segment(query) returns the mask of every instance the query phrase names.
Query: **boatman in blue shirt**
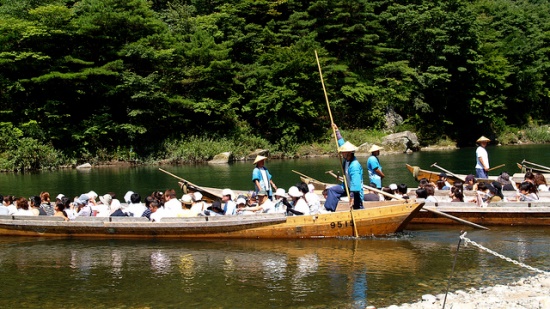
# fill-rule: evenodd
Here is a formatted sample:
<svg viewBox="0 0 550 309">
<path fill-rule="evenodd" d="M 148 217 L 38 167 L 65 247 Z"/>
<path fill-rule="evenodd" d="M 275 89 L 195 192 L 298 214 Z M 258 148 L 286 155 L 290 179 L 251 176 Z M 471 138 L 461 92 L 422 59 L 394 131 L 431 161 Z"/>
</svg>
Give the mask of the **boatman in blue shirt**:
<svg viewBox="0 0 550 309">
<path fill-rule="evenodd" d="M 337 149 L 344 159 L 342 164 L 345 172 L 346 182 L 349 188 L 350 200 L 350 205 L 352 205 L 354 209 L 363 209 L 363 169 L 361 164 L 354 155 L 357 147 L 349 142 L 345 142 L 335 124 L 333 124 L 338 141 L 339 148 Z M 326 200 L 324 205 L 327 210 L 333 212 L 336 210 L 339 198 L 347 193 L 343 184 L 341 185 L 336 185 L 328 188 Z"/>
<path fill-rule="evenodd" d="M 373 144 L 369 150 L 371 154 L 366 163 L 369 177 L 370 183 L 374 183 L 378 189 L 382 189 L 382 180 L 385 176 L 382 171 L 382 167 L 378 158 L 380 152 L 383 148 Z"/>
<path fill-rule="evenodd" d="M 275 184 L 272 179 L 272 175 L 270 174 L 268 170 L 265 166 L 265 161 L 268 157 L 258 155 L 255 159 L 253 164 L 257 166 L 253 170 L 252 176 L 252 180 L 254 184 L 254 191 L 257 193 L 261 191 L 266 191 L 267 194 L 270 200 L 272 199 L 272 194 L 273 190 L 277 190 L 277 186 Z"/>
</svg>

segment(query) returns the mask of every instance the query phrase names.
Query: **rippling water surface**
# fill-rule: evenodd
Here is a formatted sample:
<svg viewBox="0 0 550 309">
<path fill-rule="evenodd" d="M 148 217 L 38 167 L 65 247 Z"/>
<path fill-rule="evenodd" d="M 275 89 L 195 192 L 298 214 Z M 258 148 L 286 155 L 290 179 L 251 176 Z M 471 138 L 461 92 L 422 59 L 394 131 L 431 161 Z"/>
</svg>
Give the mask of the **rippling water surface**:
<svg viewBox="0 0 550 309">
<path fill-rule="evenodd" d="M 278 308 L 282 307 L 327 308 L 363 308 L 367 305 L 382 306 L 418 300 L 422 294 L 445 292 L 458 242 L 459 228 L 425 227 L 385 238 L 275 241 L 269 240 L 191 241 L 35 239 L 3 237 L 0 241 L 0 275 L 5 292 L 0 301 L 0 307 L 51 308 L 111 308 L 115 307 L 138 308 L 194 307 L 201 308 Z M 467 237 L 506 256 L 543 270 L 550 270 L 550 234 L 546 228 L 496 228 L 489 231 L 469 231 Z M 471 246 L 460 247 L 451 290 L 510 282 L 533 273 Z"/>
</svg>

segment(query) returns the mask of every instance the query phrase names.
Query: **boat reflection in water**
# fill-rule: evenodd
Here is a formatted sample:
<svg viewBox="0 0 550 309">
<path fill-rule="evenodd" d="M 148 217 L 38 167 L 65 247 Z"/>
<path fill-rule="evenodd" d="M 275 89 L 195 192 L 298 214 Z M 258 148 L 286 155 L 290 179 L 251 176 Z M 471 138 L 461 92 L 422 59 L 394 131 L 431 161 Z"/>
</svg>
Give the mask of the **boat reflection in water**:
<svg viewBox="0 0 550 309">
<path fill-rule="evenodd" d="M 380 307 L 417 300 L 422 295 L 428 293 L 443 293 L 447 284 L 458 240 L 458 230 L 438 228 L 434 230 L 425 229 L 383 238 L 343 239 L 270 240 L 146 240 L 58 239 L 11 237 L 0 237 L 0 275 L 4 286 L 12 289 L 0 299 L 0 307 L 60 308 L 60 296 L 64 307 L 85 308 L 163 308 L 167 307 L 182 308 L 332 307 L 345 308 L 364 308 L 369 305 Z M 521 262 L 543 269 L 549 269 L 550 254 L 547 249 L 550 237 L 543 229 L 520 230 L 514 229 L 496 229 L 489 231 L 471 231 L 472 238 L 506 256 L 517 259 L 519 254 Z M 470 246 L 461 248 L 451 290 L 508 282 L 533 274 Z"/>
</svg>

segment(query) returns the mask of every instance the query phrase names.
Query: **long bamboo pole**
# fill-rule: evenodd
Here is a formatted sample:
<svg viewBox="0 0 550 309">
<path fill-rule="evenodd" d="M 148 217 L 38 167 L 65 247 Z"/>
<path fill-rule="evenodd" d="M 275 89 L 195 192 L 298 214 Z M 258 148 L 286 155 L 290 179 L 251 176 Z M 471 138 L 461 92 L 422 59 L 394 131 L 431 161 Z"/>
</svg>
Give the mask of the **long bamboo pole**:
<svg viewBox="0 0 550 309">
<path fill-rule="evenodd" d="M 346 175 L 343 165 L 342 159 L 338 150 L 339 146 L 338 143 L 338 139 L 336 135 L 336 131 L 334 127 L 334 123 L 329 101 L 325 86 L 320 63 L 317 52 L 315 49 L 315 55 L 317 63 L 323 90 L 327 107 L 330 118 L 331 125 L 336 145 L 337 152 L 340 159 L 340 165 L 342 169 L 344 176 Z M 350 213 L 353 224 L 354 230 L 354 236 L 359 237 L 354 216 L 353 210 L 353 206 L 350 199 Z M 344 185 L 346 192 L 347 196 L 350 197 L 350 194 L 347 182 L 347 177 L 342 177 L 344 178 Z"/>
</svg>

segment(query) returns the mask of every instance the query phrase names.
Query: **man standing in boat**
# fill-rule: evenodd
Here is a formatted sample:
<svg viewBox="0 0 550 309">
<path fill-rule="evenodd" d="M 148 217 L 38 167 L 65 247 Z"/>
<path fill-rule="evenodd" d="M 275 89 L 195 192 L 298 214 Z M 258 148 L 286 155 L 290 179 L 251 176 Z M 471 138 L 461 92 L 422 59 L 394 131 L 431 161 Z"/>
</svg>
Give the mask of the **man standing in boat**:
<svg viewBox="0 0 550 309">
<path fill-rule="evenodd" d="M 378 158 L 380 152 L 383 148 L 376 145 L 372 145 L 369 151 L 372 155 L 367 159 L 367 163 L 366 163 L 368 171 L 370 183 L 374 183 L 378 189 L 382 189 L 382 178 L 386 177 L 382 171 L 382 167 Z"/>
<path fill-rule="evenodd" d="M 341 153 L 343 158 L 342 166 L 345 173 L 346 181 L 349 189 L 350 199 L 350 205 L 353 205 L 353 209 L 363 209 L 362 199 L 363 201 L 363 169 L 361 164 L 354 155 L 357 147 L 349 142 L 345 142 L 340 133 L 335 123 L 333 124 L 338 142 L 339 147 L 337 152 Z M 336 210 L 338 202 L 341 196 L 347 194 L 343 183 L 342 185 L 335 185 L 328 188 L 326 200 L 324 205 L 326 210 L 333 212 Z"/>
<path fill-rule="evenodd" d="M 478 147 L 476 151 L 476 167 L 475 165 L 476 173 L 476 178 L 488 179 L 489 162 L 487 150 L 485 149 L 490 139 L 482 135 L 476 142 L 478 143 Z"/>
<path fill-rule="evenodd" d="M 254 189 L 256 193 L 262 191 L 266 192 L 270 200 L 272 199 L 272 190 L 277 190 L 277 187 L 272 180 L 272 176 L 269 172 L 265 165 L 265 161 L 267 157 L 259 155 L 255 158 L 254 163 L 256 166 L 253 171 L 252 176 L 252 180 L 254 184 Z"/>
</svg>

